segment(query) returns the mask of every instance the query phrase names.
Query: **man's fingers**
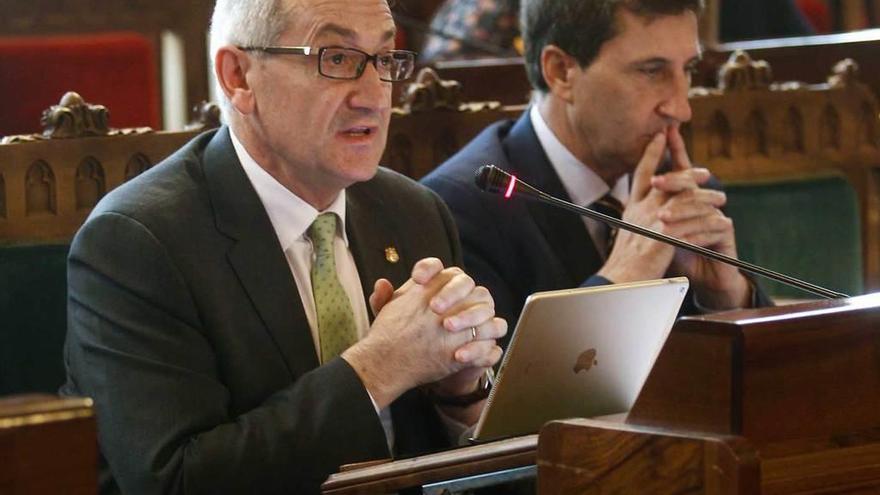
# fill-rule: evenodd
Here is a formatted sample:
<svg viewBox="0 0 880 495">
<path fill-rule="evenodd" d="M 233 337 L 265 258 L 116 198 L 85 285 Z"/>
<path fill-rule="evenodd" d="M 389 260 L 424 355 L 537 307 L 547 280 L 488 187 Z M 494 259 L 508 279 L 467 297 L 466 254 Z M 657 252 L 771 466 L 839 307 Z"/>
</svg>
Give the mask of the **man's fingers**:
<svg viewBox="0 0 880 495">
<path fill-rule="evenodd" d="M 502 349 L 493 341 L 483 341 L 475 341 L 465 345 L 456 350 L 454 355 L 455 361 L 466 366 L 481 367 L 490 367 L 495 365 L 500 359 L 502 355 Z"/>
<path fill-rule="evenodd" d="M 711 190 L 700 189 L 674 196 L 667 201 L 657 212 L 657 217 L 662 221 L 669 223 L 677 222 L 700 216 L 713 215 L 724 215 L 720 210 L 726 203 L 726 196 L 723 192 Z"/>
<path fill-rule="evenodd" d="M 374 289 L 369 298 L 369 302 L 374 315 L 377 315 L 381 310 L 391 299 L 394 293 L 394 288 L 390 281 L 384 278 L 376 281 L 374 285 Z"/>
<path fill-rule="evenodd" d="M 670 126 L 668 132 L 668 145 L 672 162 L 672 166 L 673 170 L 686 170 L 692 168 L 692 165 L 688 155 L 684 141 L 680 133 L 679 127 L 677 125 L 673 126 Z"/>
<path fill-rule="evenodd" d="M 666 144 L 666 137 L 664 133 L 657 133 L 646 148 L 641 159 L 633 173 L 632 198 L 635 201 L 639 201 L 647 195 L 651 188 L 651 177 L 653 177 L 662 158 Z"/>
<path fill-rule="evenodd" d="M 479 341 L 494 341 L 503 337 L 507 334 L 508 326 L 506 321 L 503 318 L 490 316 L 478 324 L 472 325 L 453 331 L 451 344 L 456 348 L 464 346 L 472 342 Z"/>
<path fill-rule="evenodd" d="M 706 168 L 692 168 L 687 170 L 668 173 L 652 177 L 651 180 L 651 186 L 664 192 L 670 194 L 675 194 L 687 190 L 696 189 L 707 182 L 711 178 L 711 174 Z"/>
<path fill-rule="evenodd" d="M 733 237 L 733 223 L 731 219 L 722 215 L 712 215 L 687 220 L 673 224 L 665 225 L 663 231 L 668 235 L 705 247 L 719 244 L 731 244 Z"/>
<path fill-rule="evenodd" d="M 421 285 L 427 284 L 438 274 L 444 269 L 442 261 L 437 258 L 432 257 L 428 258 L 425 258 L 416 262 L 412 269 L 411 276 L 412 280 Z"/>
<path fill-rule="evenodd" d="M 713 250 L 729 256 L 736 256 L 734 243 L 729 234 L 722 232 L 699 232 L 683 237 L 682 240 L 698 246 Z M 730 266 L 722 262 L 721 265 Z M 733 251 L 726 248 L 730 247 Z"/>
<path fill-rule="evenodd" d="M 444 314 L 471 294 L 476 285 L 472 278 L 458 268 L 453 268 L 448 271 L 454 274 L 431 299 L 430 303 L 430 307 L 436 314 Z"/>
<path fill-rule="evenodd" d="M 492 319 L 495 314 L 494 301 L 485 299 L 475 303 L 464 305 L 457 309 L 454 314 L 447 316 L 443 319 L 443 327 L 447 330 L 453 332 L 461 332 L 473 327 L 478 326 Z M 495 338 L 490 336 L 487 338 Z"/>
</svg>

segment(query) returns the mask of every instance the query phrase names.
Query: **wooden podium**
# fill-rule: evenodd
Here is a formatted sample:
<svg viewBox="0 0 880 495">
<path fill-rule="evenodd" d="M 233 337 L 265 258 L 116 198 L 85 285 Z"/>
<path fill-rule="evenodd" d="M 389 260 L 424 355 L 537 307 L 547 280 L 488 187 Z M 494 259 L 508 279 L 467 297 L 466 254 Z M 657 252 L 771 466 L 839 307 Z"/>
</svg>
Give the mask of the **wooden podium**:
<svg viewBox="0 0 880 495">
<path fill-rule="evenodd" d="M 606 420 L 569 420 L 549 423 L 541 431 L 537 455 L 539 493 L 696 493 L 717 494 L 880 493 L 880 294 L 847 299 L 682 319 L 676 325 L 629 416 Z"/>
<path fill-rule="evenodd" d="M 677 322 L 630 415 L 550 422 L 541 430 L 534 455 L 529 437 L 355 470 L 335 475 L 324 485 L 325 493 L 375 493 L 434 483 L 445 475 L 471 478 L 498 470 L 516 468 L 536 461 L 539 494 L 630 493 L 749 494 L 831 493 L 880 493 L 880 294 L 842 300 L 813 302 L 793 306 L 739 311 L 694 318 L 684 318 Z M 510 456 L 512 442 L 516 442 L 516 456 Z M 481 462 L 473 462 L 478 448 Z M 496 454 L 498 463 L 486 462 Z"/>
<path fill-rule="evenodd" d="M 0 397 L 0 494 L 7 495 L 52 494 L 85 495 L 98 493 L 98 450 L 94 414 L 91 399 L 50 396 L 46 395 L 21 395 Z"/>
</svg>

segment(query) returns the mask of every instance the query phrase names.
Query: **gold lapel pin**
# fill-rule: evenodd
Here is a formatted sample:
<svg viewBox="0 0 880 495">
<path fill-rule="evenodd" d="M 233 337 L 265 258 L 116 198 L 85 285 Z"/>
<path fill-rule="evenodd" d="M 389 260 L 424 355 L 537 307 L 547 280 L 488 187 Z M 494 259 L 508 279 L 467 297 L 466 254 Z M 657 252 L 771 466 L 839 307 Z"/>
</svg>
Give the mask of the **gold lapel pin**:
<svg viewBox="0 0 880 495">
<path fill-rule="evenodd" d="M 397 263 L 400 258 L 398 253 L 395 247 L 391 246 L 385 248 L 385 258 L 388 262 L 393 263 Z"/>
</svg>

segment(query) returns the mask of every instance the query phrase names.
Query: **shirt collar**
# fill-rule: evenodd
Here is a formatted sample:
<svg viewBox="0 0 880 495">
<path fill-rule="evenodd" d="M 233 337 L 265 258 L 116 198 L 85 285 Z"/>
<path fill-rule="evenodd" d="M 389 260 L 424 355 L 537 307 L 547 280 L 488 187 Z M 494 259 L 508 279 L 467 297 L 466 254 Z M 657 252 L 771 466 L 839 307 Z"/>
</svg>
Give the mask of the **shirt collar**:
<svg viewBox="0 0 880 495">
<path fill-rule="evenodd" d="M 306 240 L 306 231 L 320 213 L 329 212 L 335 213 L 339 219 L 337 223 L 337 234 L 341 236 L 348 247 L 348 241 L 345 226 L 345 218 L 346 193 L 343 189 L 325 211 L 319 211 L 285 187 L 274 178 L 253 159 L 230 128 L 230 136 L 237 156 L 248 178 L 252 184 L 267 213 L 283 250 L 287 250 L 294 242 Z"/>
<path fill-rule="evenodd" d="M 629 175 L 625 175 L 619 179 L 613 188 L 609 188 L 602 178 L 595 173 L 592 169 L 574 156 L 569 149 L 564 146 L 546 123 L 536 105 L 532 105 L 530 111 L 530 118 L 539 142 L 543 148 L 552 166 L 556 172 L 573 203 L 583 206 L 589 206 L 610 191 L 612 196 L 619 200 L 622 204 L 626 204 L 629 197 Z"/>
</svg>

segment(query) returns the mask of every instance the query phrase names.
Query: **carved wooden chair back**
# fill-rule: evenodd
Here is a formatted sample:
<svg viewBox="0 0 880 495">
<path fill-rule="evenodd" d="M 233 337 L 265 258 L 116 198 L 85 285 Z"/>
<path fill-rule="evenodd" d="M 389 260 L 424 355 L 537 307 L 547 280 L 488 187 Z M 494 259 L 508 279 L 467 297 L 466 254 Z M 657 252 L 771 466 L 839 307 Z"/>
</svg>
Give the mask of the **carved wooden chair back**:
<svg viewBox="0 0 880 495">
<path fill-rule="evenodd" d="M 878 138 L 878 103 L 874 94 L 858 80 L 858 67 L 850 59 L 838 63 L 825 84 L 808 85 L 796 82 L 772 82 L 772 68 L 764 62 L 753 62 L 745 52 L 736 52 L 720 71 L 718 88 L 695 88 L 690 92 L 694 118 L 683 130 L 694 162 L 707 166 L 729 186 L 729 212 L 736 222 L 741 257 L 823 283 L 845 292 L 859 293 L 880 287 L 880 142 Z M 773 291 L 786 296 L 804 296 L 776 286 Z"/>
<path fill-rule="evenodd" d="M 0 395 L 24 392 L 55 392 L 65 378 L 61 352 L 66 332 L 66 259 L 70 240 L 98 200 L 107 192 L 156 164 L 198 133 L 202 128 L 181 132 L 156 132 L 148 128 L 128 129 L 110 129 L 107 125 L 107 109 L 102 106 L 88 104 L 74 93 L 68 93 L 57 106 L 50 108 L 44 115 L 44 134 L 6 137 L 0 144 Z M 216 108 L 206 108 L 203 113 L 216 118 Z"/>
<path fill-rule="evenodd" d="M 435 71 L 427 67 L 419 73 L 415 81 L 406 88 L 401 105 L 393 110 L 386 149 L 381 161 L 383 165 L 417 180 L 435 168 L 460 149 L 481 131 L 493 122 L 504 119 L 516 119 L 524 109 L 526 105 L 502 106 L 498 101 L 463 102 L 461 84 L 455 81 L 441 80 Z"/>
</svg>

